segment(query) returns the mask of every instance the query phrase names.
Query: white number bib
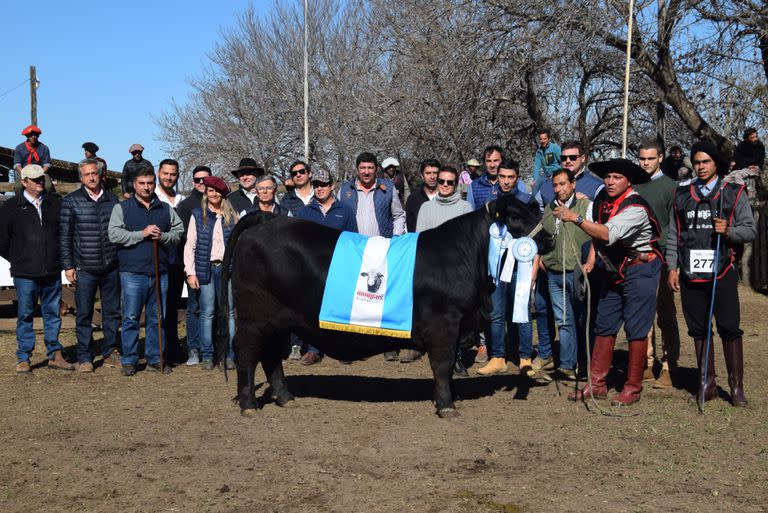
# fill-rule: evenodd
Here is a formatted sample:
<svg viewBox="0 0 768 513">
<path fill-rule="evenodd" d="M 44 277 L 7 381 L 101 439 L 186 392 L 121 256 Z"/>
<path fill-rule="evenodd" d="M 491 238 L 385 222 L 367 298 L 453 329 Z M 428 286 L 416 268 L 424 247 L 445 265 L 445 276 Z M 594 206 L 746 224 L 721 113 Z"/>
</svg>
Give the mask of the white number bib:
<svg viewBox="0 0 768 513">
<path fill-rule="evenodd" d="M 707 273 L 711 274 L 713 272 L 714 262 L 714 250 L 690 250 L 690 271 L 693 273 Z"/>
</svg>

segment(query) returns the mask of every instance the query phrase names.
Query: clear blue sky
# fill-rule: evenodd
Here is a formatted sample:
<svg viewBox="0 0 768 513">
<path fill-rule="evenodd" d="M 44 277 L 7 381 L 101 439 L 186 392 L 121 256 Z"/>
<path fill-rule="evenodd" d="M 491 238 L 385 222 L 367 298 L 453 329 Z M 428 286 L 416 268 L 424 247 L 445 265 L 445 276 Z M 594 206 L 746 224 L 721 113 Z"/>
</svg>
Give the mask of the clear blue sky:
<svg viewBox="0 0 768 513">
<path fill-rule="evenodd" d="M 51 148 L 52 157 L 76 162 L 83 157 L 81 146 L 84 141 L 95 141 L 100 147 L 99 155 L 106 159 L 111 170 L 120 171 L 124 162 L 129 158 L 128 147 L 136 141 L 145 147 L 145 157 L 156 164 L 164 158 L 173 156 L 164 154 L 152 116 L 167 111 L 171 100 L 184 103 L 191 89 L 187 80 L 202 73 L 208 54 L 220 39 L 220 34 L 235 27 L 237 14 L 248 8 L 248 0 L 199 0 L 195 2 L 175 0 L 137 0 L 126 2 L 40 0 L 34 3 L 8 2 L 3 7 L 2 43 L 0 47 L 0 95 L 29 77 L 29 65 L 36 65 L 40 85 L 38 92 L 38 124 L 43 132 L 41 140 Z M 0 99 L 0 146 L 13 148 L 25 139 L 19 133 L 30 122 L 29 87 L 28 82 Z M 262 16 L 273 4 L 271 0 L 254 0 L 253 5 Z"/>
</svg>

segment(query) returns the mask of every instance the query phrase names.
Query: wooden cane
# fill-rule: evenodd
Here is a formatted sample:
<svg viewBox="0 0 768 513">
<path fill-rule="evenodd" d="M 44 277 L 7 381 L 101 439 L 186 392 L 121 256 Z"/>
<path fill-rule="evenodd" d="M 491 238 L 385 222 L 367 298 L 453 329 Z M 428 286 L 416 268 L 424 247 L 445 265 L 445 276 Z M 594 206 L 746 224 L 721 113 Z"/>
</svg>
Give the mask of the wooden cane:
<svg viewBox="0 0 768 513">
<path fill-rule="evenodd" d="M 160 284 L 159 262 L 158 251 L 158 240 L 154 238 L 153 243 L 154 269 L 155 281 L 156 310 L 157 318 L 158 342 L 160 362 L 160 367 L 161 373 L 164 373 L 163 343 L 162 332 L 162 310 Z"/>
</svg>

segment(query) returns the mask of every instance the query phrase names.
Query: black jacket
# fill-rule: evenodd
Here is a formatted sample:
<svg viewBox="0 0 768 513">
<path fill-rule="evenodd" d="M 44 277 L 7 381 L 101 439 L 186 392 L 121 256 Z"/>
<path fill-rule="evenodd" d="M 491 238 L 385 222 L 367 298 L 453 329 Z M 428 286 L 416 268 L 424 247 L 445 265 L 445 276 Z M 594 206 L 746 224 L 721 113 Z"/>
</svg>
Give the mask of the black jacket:
<svg viewBox="0 0 768 513">
<path fill-rule="evenodd" d="M 248 212 L 254 209 L 258 209 L 258 199 L 257 195 L 252 202 L 245 194 L 242 188 L 239 188 L 238 190 L 228 195 L 227 198 L 230 202 L 237 213 L 240 214 L 244 211 Z"/>
<path fill-rule="evenodd" d="M 737 146 L 734 153 L 735 169 L 743 169 L 753 165 L 757 166 L 762 169 L 765 158 L 765 148 L 762 142 L 752 143 L 748 141 L 741 141 Z"/>
<path fill-rule="evenodd" d="M 108 240 L 108 226 L 112 210 L 118 203 L 118 198 L 106 189 L 98 201 L 92 200 L 83 186 L 68 195 L 61 201 L 60 234 L 59 238 L 61 266 L 65 269 L 80 269 L 93 273 L 101 273 L 113 270 L 117 265 L 117 247 Z"/>
<path fill-rule="evenodd" d="M 44 194 L 42 204 L 42 222 L 35 208 L 22 194 L 9 198 L 0 208 L 0 255 L 11 263 L 11 276 L 25 278 L 42 278 L 58 276 L 62 270 L 59 261 L 59 222 L 61 201 L 57 196 Z"/>
<path fill-rule="evenodd" d="M 418 213 L 423 203 L 429 201 L 429 198 L 424 191 L 424 187 L 423 186 L 418 189 L 418 191 L 413 193 L 409 196 L 405 207 L 407 231 L 411 233 L 416 232 L 416 228 Z"/>
<path fill-rule="evenodd" d="M 290 212 L 292 217 L 296 217 L 300 209 L 305 206 L 304 202 L 296 195 L 295 190 L 288 190 L 283 196 L 280 202 L 281 211 L 286 213 Z"/>
<path fill-rule="evenodd" d="M 201 208 L 201 204 L 203 196 L 197 189 L 193 189 L 189 196 L 186 198 L 177 206 L 176 211 L 183 223 L 185 230 L 185 235 L 188 228 L 192 212 L 196 208 Z"/>
</svg>

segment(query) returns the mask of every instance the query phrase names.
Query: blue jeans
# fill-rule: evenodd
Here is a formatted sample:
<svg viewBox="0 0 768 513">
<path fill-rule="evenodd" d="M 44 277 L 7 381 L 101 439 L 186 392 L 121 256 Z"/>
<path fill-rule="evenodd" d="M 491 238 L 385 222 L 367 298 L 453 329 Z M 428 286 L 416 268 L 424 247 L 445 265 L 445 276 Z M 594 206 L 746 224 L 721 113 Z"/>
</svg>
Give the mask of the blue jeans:
<svg viewBox="0 0 768 513">
<path fill-rule="evenodd" d="M 158 323 L 162 329 L 164 321 L 164 308 L 167 291 L 167 273 L 160 273 L 161 311 L 161 319 L 157 318 L 156 284 L 154 276 L 128 272 L 119 272 L 122 292 L 123 310 L 122 335 L 122 354 L 121 361 L 123 365 L 136 365 L 139 359 L 138 346 L 140 326 L 140 318 L 143 308 L 145 312 L 145 354 L 148 364 L 154 365 L 159 363 L 160 357 L 158 334 Z M 164 354 L 166 348 L 164 343 Z"/>
<path fill-rule="evenodd" d="M 90 348 L 93 331 L 92 324 L 94 307 L 97 287 L 100 291 L 103 333 L 102 356 L 107 357 L 113 350 L 118 348 L 117 332 L 120 322 L 120 279 L 118 269 L 98 274 L 80 270 L 76 270 L 76 280 L 75 297 L 77 314 L 76 316 L 77 356 L 79 363 L 90 362 L 95 355 Z"/>
<path fill-rule="evenodd" d="M 536 312 L 533 316 L 536 322 L 538 338 L 537 355 L 543 359 L 552 357 L 552 338 L 554 330 L 553 315 L 549 292 L 548 277 L 548 273 L 539 270 L 537 277 L 537 281 L 535 297 L 535 304 Z"/>
<path fill-rule="evenodd" d="M 199 298 L 200 312 L 199 336 L 201 351 L 201 356 L 203 360 L 212 360 L 214 355 L 213 336 L 214 315 L 217 309 L 221 285 L 221 265 L 211 265 L 211 275 L 209 283 L 204 285 L 200 285 L 200 294 Z M 235 329 L 234 316 L 234 310 L 231 285 L 231 282 L 228 287 L 229 299 L 229 335 L 227 359 L 234 359 L 234 354 L 232 343 Z"/>
<path fill-rule="evenodd" d="M 16 292 L 18 308 L 16 329 L 17 339 L 17 349 L 16 354 L 18 362 L 30 361 L 35 345 L 35 335 L 33 327 L 33 315 L 39 297 L 41 304 L 41 311 L 43 320 L 44 336 L 47 358 L 52 359 L 56 351 L 61 350 L 62 346 L 58 339 L 61 323 L 59 307 L 61 298 L 61 275 L 50 278 L 27 278 L 13 277 Z"/>
<path fill-rule="evenodd" d="M 186 324 L 186 335 L 187 333 L 186 343 L 188 350 L 200 350 L 199 330 L 200 314 L 199 301 L 200 293 L 199 289 L 193 289 L 188 286 L 187 289 L 188 294 L 187 301 Z"/>
<path fill-rule="evenodd" d="M 557 323 L 560 342 L 560 349 L 559 368 L 575 370 L 577 361 L 577 348 L 583 346 L 585 340 L 584 327 L 585 306 L 583 302 L 577 300 L 574 295 L 574 271 L 567 271 L 565 275 L 565 303 L 563 303 L 563 280 L 562 272 L 551 272 L 548 281 L 550 297 L 555 319 Z"/>
<path fill-rule="evenodd" d="M 532 350 L 532 326 L 530 322 L 517 324 L 512 322 L 516 273 L 514 273 L 510 284 L 501 281 L 491 296 L 492 310 L 490 317 L 490 329 L 486 339 L 486 343 L 490 357 L 506 357 L 505 334 L 507 327 L 509 327 L 511 337 L 515 335 L 519 346 L 520 357 L 529 357 Z M 526 346 L 528 350 L 528 356 L 523 356 Z"/>
</svg>

